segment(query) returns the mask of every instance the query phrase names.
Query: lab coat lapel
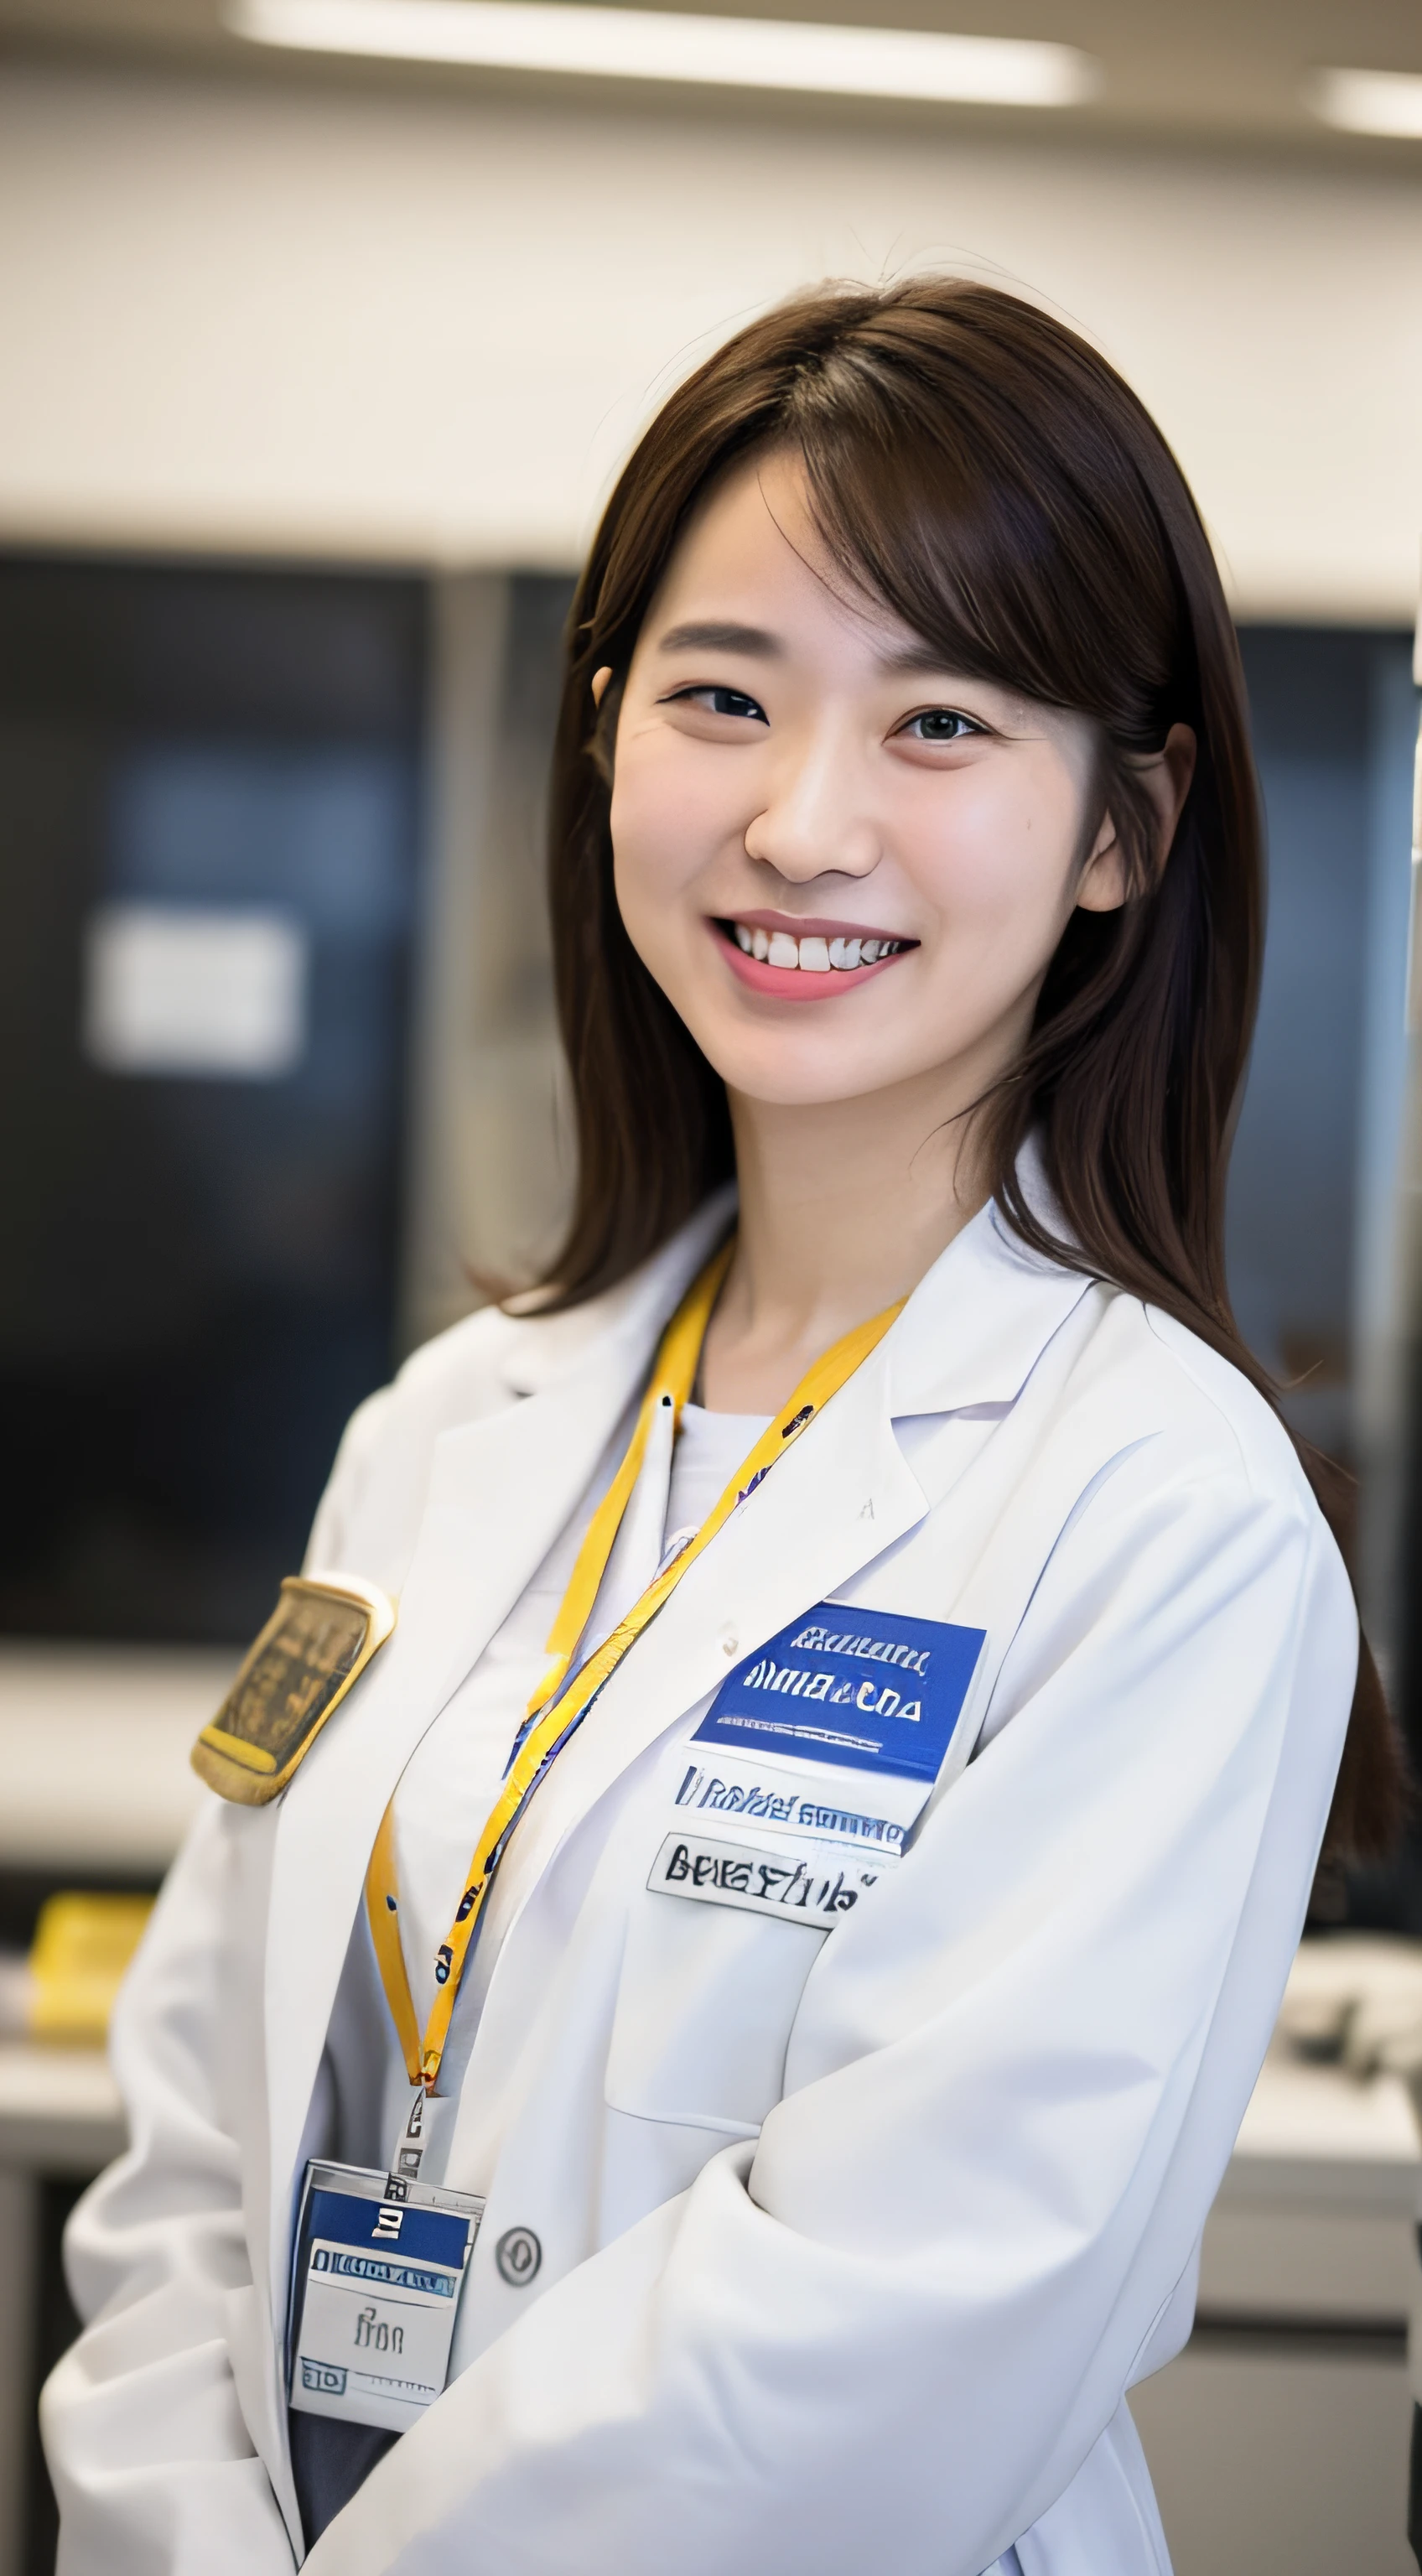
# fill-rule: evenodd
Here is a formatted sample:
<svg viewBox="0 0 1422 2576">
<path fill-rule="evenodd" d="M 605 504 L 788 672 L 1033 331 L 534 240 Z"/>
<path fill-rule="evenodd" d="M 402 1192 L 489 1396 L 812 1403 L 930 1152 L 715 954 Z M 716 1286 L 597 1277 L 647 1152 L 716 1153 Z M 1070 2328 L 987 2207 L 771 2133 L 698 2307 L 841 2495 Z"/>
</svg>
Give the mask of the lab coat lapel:
<svg viewBox="0 0 1422 2576">
<path fill-rule="evenodd" d="M 435 1443 L 428 1498 L 393 1637 L 298 1773 L 276 1815 L 266 1974 L 273 2316 L 280 2318 L 285 2300 L 286 2220 L 294 2164 L 368 1859 L 381 1815 L 412 1750 L 510 1610 L 573 1509 L 645 1375 L 658 1334 L 726 1218 L 706 1211 L 637 1280 L 607 1329 L 597 1334 L 572 1366 L 509 1408 L 450 1430 Z"/>
</svg>

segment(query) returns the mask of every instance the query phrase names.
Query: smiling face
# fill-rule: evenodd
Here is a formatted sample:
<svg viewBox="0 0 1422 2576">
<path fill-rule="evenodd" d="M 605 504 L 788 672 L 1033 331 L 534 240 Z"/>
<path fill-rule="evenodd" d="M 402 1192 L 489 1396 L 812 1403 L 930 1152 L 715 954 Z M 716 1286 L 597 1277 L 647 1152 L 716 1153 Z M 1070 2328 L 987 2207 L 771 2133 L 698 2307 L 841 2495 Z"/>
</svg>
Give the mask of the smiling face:
<svg viewBox="0 0 1422 2576">
<path fill-rule="evenodd" d="M 1089 721 L 938 667 L 923 641 L 886 609 L 846 588 L 809 516 L 799 458 L 776 451 L 738 470 L 713 492 L 681 541 L 642 628 L 618 713 L 611 823 L 618 902 L 633 944 L 733 1097 L 809 1107 L 906 1085 L 929 1088 L 937 1116 L 965 1106 L 1011 1064 L 1028 1036 L 1040 984 L 1074 906 L 1108 910 L 1123 899 L 1122 867 L 1108 820 L 1083 857 L 1095 758 Z"/>
</svg>

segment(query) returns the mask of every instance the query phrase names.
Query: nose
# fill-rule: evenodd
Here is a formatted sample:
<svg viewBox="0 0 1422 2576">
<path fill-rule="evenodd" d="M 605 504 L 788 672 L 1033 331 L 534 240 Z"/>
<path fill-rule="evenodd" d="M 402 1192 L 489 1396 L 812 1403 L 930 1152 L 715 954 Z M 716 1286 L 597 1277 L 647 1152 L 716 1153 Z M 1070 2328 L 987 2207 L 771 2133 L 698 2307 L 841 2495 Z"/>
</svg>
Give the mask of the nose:
<svg viewBox="0 0 1422 2576">
<path fill-rule="evenodd" d="M 807 740 L 784 742 L 772 771 L 768 800 L 745 829 L 744 844 L 748 856 L 774 869 L 785 880 L 800 884 L 827 873 L 862 878 L 874 870 L 882 854 L 880 835 L 869 804 L 866 779 L 843 720 L 824 721 Z"/>
</svg>

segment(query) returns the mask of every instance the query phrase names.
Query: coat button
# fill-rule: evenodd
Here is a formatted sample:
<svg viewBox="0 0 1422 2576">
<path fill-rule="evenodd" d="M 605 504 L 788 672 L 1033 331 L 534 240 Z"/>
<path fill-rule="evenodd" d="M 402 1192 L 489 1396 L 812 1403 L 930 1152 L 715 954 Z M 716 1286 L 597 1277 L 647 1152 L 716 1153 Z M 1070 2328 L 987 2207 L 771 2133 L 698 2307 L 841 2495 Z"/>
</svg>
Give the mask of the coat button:
<svg viewBox="0 0 1422 2576">
<path fill-rule="evenodd" d="M 738 1635 L 732 1630 L 728 1628 L 722 1631 L 721 1641 L 723 1652 L 729 1656 L 733 1656 L 737 1653 L 739 1645 Z"/>
<path fill-rule="evenodd" d="M 495 2260 L 498 2272 L 508 2286 L 521 2288 L 530 2284 L 541 2266 L 542 2252 L 539 2238 L 530 2228 L 517 2226 L 505 2232 L 496 2245 Z"/>
</svg>

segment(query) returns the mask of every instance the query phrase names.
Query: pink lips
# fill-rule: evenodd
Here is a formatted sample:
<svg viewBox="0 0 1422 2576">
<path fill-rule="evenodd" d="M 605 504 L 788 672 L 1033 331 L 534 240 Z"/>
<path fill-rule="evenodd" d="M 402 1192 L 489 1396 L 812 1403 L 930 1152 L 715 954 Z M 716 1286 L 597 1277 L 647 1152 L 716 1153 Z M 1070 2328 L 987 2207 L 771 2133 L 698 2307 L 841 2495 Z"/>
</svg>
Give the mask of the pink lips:
<svg viewBox="0 0 1422 2576">
<path fill-rule="evenodd" d="M 855 989 L 912 953 L 908 948 L 855 969 L 832 969 L 827 973 L 808 972 L 802 969 L 774 967 L 743 952 L 721 923 L 713 920 L 708 924 L 731 970 L 746 988 L 763 996 L 797 1002 L 819 1002 Z M 859 926 L 813 918 L 789 920 L 782 915 L 745 913 L 735 918 L 747 926 L 788 932 L 792 936 L 846 937 L 861 936 L 892 936 L 896 934 L 868 932 Z"/>
</svg>

